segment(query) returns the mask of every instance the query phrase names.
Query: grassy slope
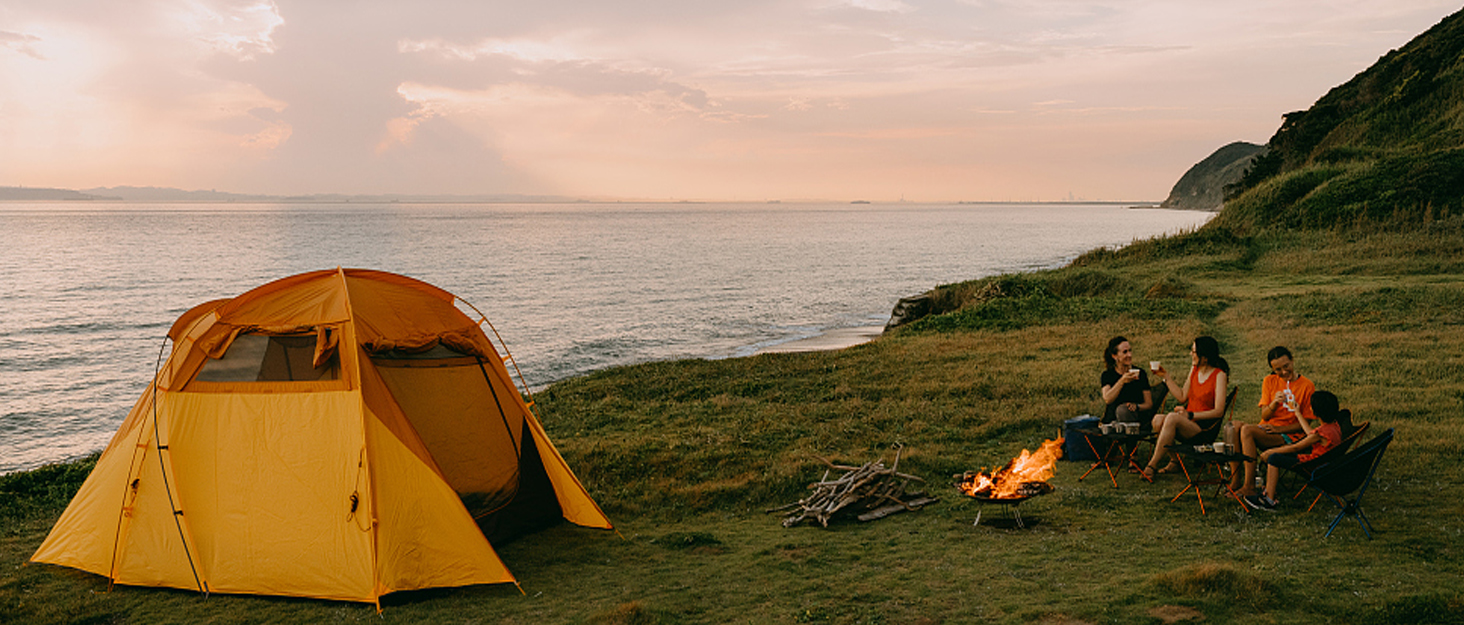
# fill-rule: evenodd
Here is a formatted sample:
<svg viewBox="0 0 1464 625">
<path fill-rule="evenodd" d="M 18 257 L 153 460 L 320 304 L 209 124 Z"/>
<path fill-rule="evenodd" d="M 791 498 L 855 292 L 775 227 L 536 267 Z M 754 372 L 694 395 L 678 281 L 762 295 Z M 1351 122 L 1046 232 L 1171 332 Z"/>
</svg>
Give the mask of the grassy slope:
<svg viewBox="0 0 1464 625">
<path fill-rule="evenodd" d="M 1326 229 L 1358 223 L 1365 228 L 1377 223 L 1421 223 L 1464 213 L 1464 11 L 1449 16 L 1402 47 L 1391 52 L 1347 82 L 1332 89 L 1307 110 L 1286 114 L 1284 124 L 1268 142 L 1269 151 L 1248 168 L 1217 221 L 1234 230 L 1253 231 L 1280 228 Z"/>
<path fill-rule="evenodd" d="M 1001 279 L 1004 295 L 862 346 L 838 352 L 644 364 L 557 383 L 538 397 L 551 435 L 625 536 L 570 527 L 555 528 L 502 547 L 502 556 L 524 585 L 415 593 L 391 598 L 384 618 L 400 622 L 610 623 L 764 623 L 1154 622 L 1199 614 L 1216 623 L 1247 618 L 1263 623 L 1390 622 L 1464 622 L 1460 590 L 1464 427 L 1464 226 L 1456 219 L 1424 230 L 1368 236 L 1305 232 L 1241 239 L 1209 232 L 1086 255 L 1068 269 Z M 1061 463 L 1054 493 L 1022 507 L 1037 526 L 1025 532 L 970 525 L 978 506 L 957 496 L 945 475 L 997 464 L 1053 435 L 1061 419 L 1098 409 L 1096 379 L 1106 338 L 1120 332 L 1132 338 L 1139 358 L 1181 363 L 1191 337 L 1206 332 L 1219 337 L 1242 389 L 1240 417 L 1253 420 L 1264 351 L 1276 343 L 1293 347 L 1301 370 L 1363 418 L 1399 432 L 1367 501 L 1377 538 L 1368 542 L 1351 520 L 1327 541 L 1320 538 L 1331 514 L 1290 502 L 1276 515 L 1246 514 L 1233 502 L 1207 497 L 1204 517 L 1192 497 L 1169 502 L 1182 485 L 1170 476 L 1151 486 L 1120 474 L 1118 490 L 1097 474 L 1079 483 L 1082 465 Z M 108 593 L 103 579 L 52 567 L 19 565 L 39 543 L 68 496 L 54 486 L 83 471 L 64 467 L 0 481 L 0 622 L 251 622 L 352 621 L 372 617 L 372 608 L 340 603 L 253 597 L 200 597 L 187 592 L 123 587 Z M 901 468 L 929 478 L 941 504 L 874 523 L 784 529 L 761 509 L 794 500 L 822 472 L 814 453 L 857 463 L 872 459 L 897 441 L 908 446 Z M 976 293 L 987 281 L 951 288 Z"/>
</svg>

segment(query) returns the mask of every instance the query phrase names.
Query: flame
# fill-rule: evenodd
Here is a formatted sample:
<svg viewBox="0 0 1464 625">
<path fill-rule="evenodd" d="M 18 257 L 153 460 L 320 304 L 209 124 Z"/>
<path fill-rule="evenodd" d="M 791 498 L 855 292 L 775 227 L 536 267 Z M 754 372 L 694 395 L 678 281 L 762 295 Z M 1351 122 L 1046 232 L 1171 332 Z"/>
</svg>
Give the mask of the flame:
<svg viewBox="0 0 1464 625">
<path fill-rule="evenodd" d="M 967 495 L 998 499 L 1016 497 L 1024 484 L 1032 482 L 1045 482 L 1053 476 L 1056 460 L 1062 456 L 1061 447 L 1064 441 L 1060 439 L 1045 441 L 1036 453 L 1023 449 L 1019 456 L 991 475 L 984 472 L 966 476 L 958 486 Z"/>
</svg>

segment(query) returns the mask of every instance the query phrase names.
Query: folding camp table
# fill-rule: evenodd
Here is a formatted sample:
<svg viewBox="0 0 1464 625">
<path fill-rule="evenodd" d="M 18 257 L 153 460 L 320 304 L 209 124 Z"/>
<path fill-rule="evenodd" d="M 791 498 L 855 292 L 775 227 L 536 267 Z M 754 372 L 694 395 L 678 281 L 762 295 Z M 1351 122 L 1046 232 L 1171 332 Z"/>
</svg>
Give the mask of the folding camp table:
<svg viewBox="0 0 1464 625">
<path fill-rule="evenodd" d="M 1223 454 L 1207 451 L 1197 451 L 1193 445 L 1183 444 L 1175 444 L 1168 447 L 1169 451 L 1176 457 L 1187 480 L 1186 486 L 1172 498 L 1171 502 L 1176 501 L 1188 491 L 1193 488 L 1199 501 L 1202 515 L 1206 514 L 1200 487 L 1214 485 L 1217 493 L 1222 489 L 1244 509 L 1248 509 L 1238 493 L 1230 488 L 1231 478 L 1225 475 L 1224 468 L 1232 463 L 1253 461 L 1254 459 L 1238 452 Z M 1189 464 L 1196 464 L 1194 473 L 1190 471 Z M 1213 469 L 1213 477 L 1207 475 L 1207 469 Z"/>
<path fill-rule="evenodd" d="M 1078 478 L 1080 482 L 1101 465 L 1108 473 L 1114 488 L 1119 487 L 1109 458 L 1116 448 L 1119 454 L 1143 479 L 1152 482 L 1151 478 L 1143 474 L 1142 468 L 1132 459 L 1138 448 L 1138 442 L 1154 438 L 1152 432 L 1144 432 L 1135 434 L 1111 433 L 1104 434 L 1098 428 L 1082 428 L 1074 430 L 1084 435 L 1085 440 L 1093 451 L 1097 459 L 1083 475 Z M 1105 448 L 1100 454 L 1093 442 L 1096 437 Z"/>
</svg>

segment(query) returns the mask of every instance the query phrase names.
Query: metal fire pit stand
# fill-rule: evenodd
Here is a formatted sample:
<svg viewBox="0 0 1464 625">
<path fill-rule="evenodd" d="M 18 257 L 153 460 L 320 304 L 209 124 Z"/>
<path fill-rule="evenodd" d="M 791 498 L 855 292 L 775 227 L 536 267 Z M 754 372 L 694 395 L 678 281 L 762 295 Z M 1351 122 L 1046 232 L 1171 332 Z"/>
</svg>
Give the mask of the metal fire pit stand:
<svg viewBox="0 0 1464 625">
<path fill-rule="evenodd" d="M 1018 507 L 1021 503 L 1038 496 L 1045 495 L 1053 491 L 1053 487 L 1048 482 L 1029 482 L 1023 484 L 1023 490 L 1015 497 L 998 498 L 966 493 L 970 497 L 977 500 L 980 504 L 973 526 L 979 526 L 984 506 L 989 503 L 998 504 L 1006 508 L 1016 527 L 1020 529 L 1026 528 Z"/>
<path fill-rule="evenodd" d="M 1021 498 L 1004 500 L 1000 499 L 992 499 L 976 498 L 981 504 L 978 508 L 977 514 L 973 523 L 973 527 L 979 526 L 985 503 L 997 503 L 1007 510 L 1010 516 L 1013 520 L 1016 528 L 1021 529 L 1025 529 L 1025 524 L 1020 514 L 1019 504 L 1031 497 L 1025 497 Z"/>
</svg>

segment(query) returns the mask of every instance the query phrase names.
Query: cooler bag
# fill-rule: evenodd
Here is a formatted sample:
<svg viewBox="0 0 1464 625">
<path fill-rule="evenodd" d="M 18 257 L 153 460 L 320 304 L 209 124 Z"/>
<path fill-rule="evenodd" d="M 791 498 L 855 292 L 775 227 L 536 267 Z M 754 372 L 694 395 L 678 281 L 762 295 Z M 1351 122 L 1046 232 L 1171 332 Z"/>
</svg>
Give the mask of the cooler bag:
<svg viewBox="0 0 1464 625">
<path fill-rule="evenodd" d="M 1100 421 L 1099 417 L 1085 414 L 1063 422 L 1062 435 L 1064 439 L 1063 450 L 1063 460 L 1076 461 L 1093 461 L 1097 459 L 1093 449 L 1099 445 L 1100 441 L 1093 441 L 1091 448 L 1085 435 L 1076 430 L 1081 429 L 1096 429 Z"/>
</svg>

